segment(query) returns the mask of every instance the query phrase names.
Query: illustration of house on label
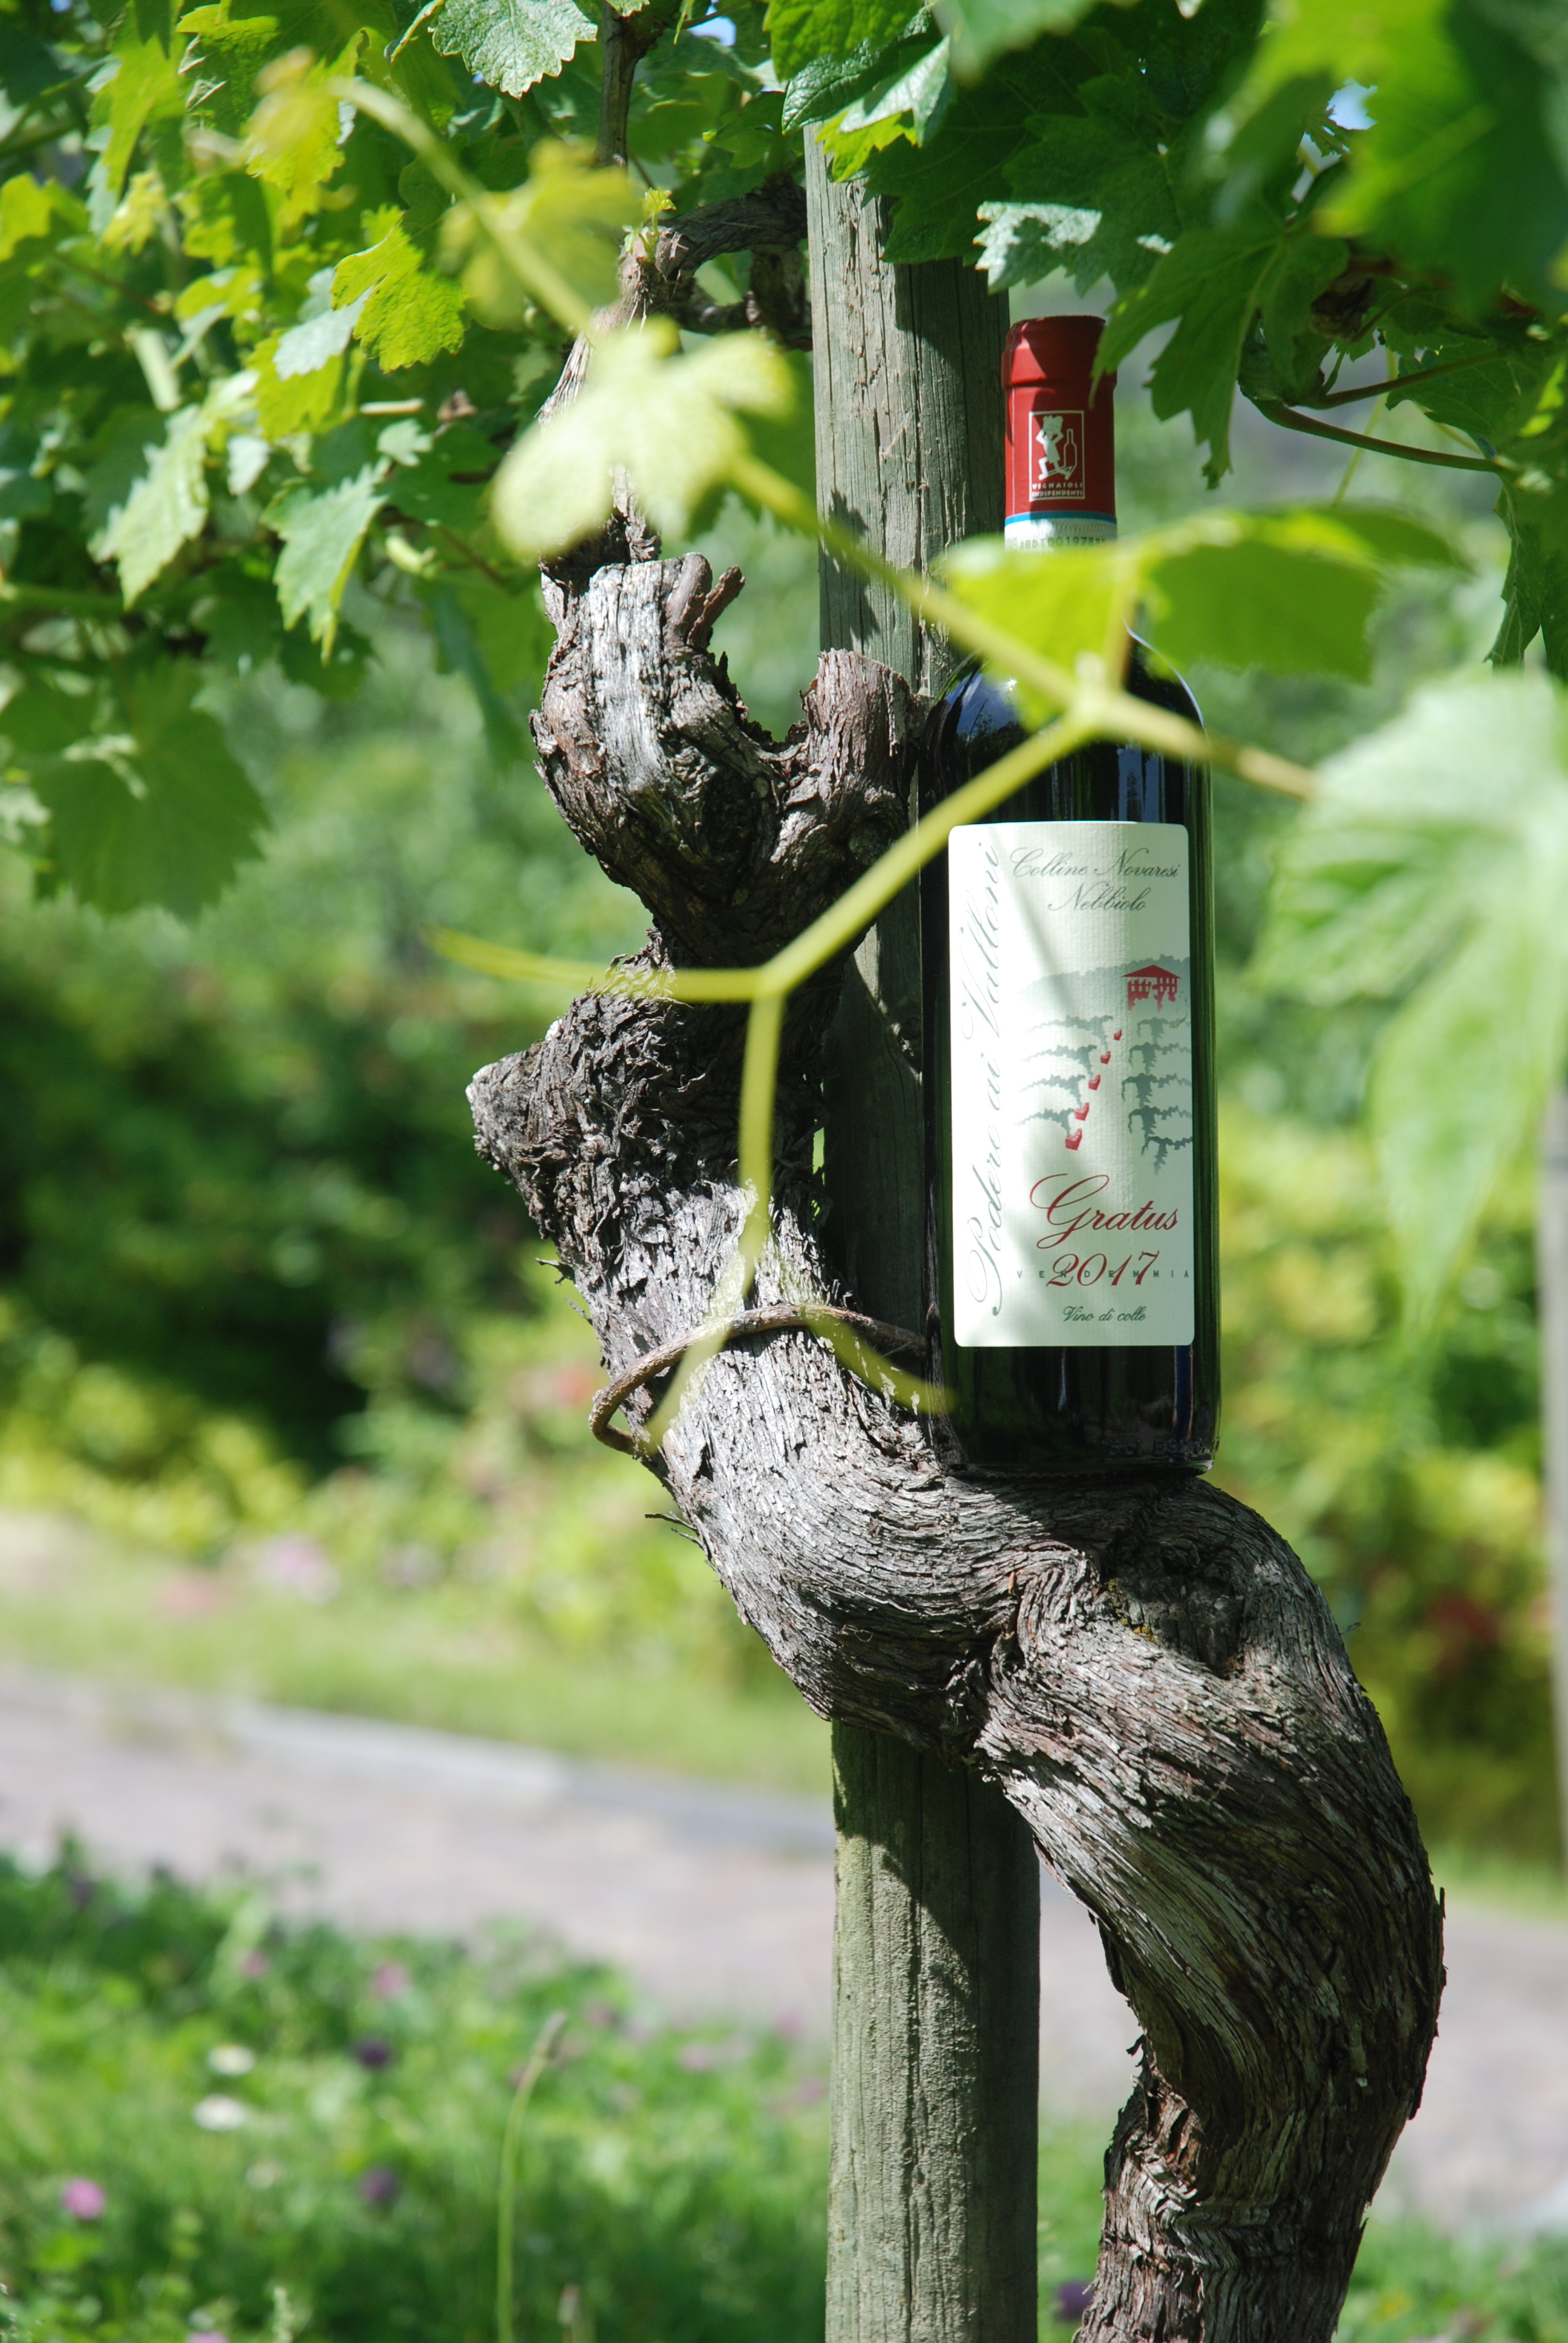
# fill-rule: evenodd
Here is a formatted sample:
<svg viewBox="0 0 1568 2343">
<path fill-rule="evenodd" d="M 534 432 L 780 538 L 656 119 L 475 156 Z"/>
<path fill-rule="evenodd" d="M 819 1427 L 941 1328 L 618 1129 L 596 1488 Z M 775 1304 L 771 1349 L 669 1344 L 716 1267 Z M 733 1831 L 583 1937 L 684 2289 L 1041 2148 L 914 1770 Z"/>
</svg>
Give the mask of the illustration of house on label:
<svg viewBox="0 0 1568 2343">
<path fill-rule="evenodd" d="M 1157 1005 L 1174 1002 L 1179 990 L 1179 977 L 1173 972 L 1155 963 L 1128 973 L 1127 980 L 1127 1001 L 1130 1008 L 1151 998 Z"/>
</svg>

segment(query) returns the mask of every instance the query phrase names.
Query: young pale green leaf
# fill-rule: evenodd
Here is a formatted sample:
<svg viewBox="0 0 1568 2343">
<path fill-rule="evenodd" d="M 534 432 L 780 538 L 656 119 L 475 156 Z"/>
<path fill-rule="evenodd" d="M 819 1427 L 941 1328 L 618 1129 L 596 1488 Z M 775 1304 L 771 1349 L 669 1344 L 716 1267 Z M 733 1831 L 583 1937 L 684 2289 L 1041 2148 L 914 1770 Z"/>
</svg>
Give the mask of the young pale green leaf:
<svg viewBox="0 0 1568 2343">
<path fill-rule="evenodd" d="M 739 415 L 783 416 L 796 395 L 793 378 L 782 353 L 759 335 L 739 334 L 718 338 L 689 357 L 680 355 L 678 335 L 665 320 L 608 336 L 599 345 L 584 390 L 523 437 L 508 456 L 497 481 L 492 507 L 498 529 L 520 558 L 535 558 L 569 548 L 604 522 L 611 510 L 615 474 L 625 471 L 640 507 L 661 533 L 683 534 L 702 506 L 725 485 L 748 443 Z"/>
<path fill-rule="evenodd" d="M 98 758 L 54 758 L 34 770 L 33 788 L 52 816 L 45 843 L 55 881 L 105 912 L 121 912 L 156 902 L 187 919 L 223 891 L 241 860 L 254 858 L 266 823 L 266 810 L 212 717 L 190 704 L 200 678 L 189 663 L 170 664 L 145 673 L 133 689 L 134 749 Z"/>
<path fill-rule="evenodd" d="M 79 215 L 79 207 L 55 181 L 40 183 L 24 170 L 6 179 L 0 188 L 0 264 L 9 262 L 18 248 L 26 243 L 48 237 L 62 221 Z"/>
<path fill-rule="evenodd" d="M 1297 508 L 1272 512 L 1207 514 L 1098 548 L 1060 548 L 1048 561 L 990 538 L 956 548 L 942 563 L 943 577 L 957 598 L 1070 669 L 1087 652 L 1116 659 L 1118 635 L 1144 606 L 1143 626 L 1154 648 L 1175 664 L 1204 660 L 1282 672 L 1367 673 L 1366 627 L 1388 567 L 1464 565 L 1442 538 L 1405 515 L 1375 508 Z"/>
<path fill-rule="evenodd" d="M 432 40 L 439 52 L 457 55 L 478 79 L 511 97 L 520 97 L 538 82 L 558 73 L 580 43 L 596 39 L 596 26 L 571 0 L 445 0 L 432 26 Z"/>
<path fill-rule="evenodd" d="M 376 214 L 367 225 L 384 231 L 368 249 L 347 256 L 338 263 L 331 286 L 336 311 L 356 310 L 355 336 L 387 372 L 427 362 L 462 342 L 465 327 L 465 298 L 458 284 L 425 267 L 419 248 L 407 238 L 399 215 L 392 211 Z M 274 361 L 282 374 L 281 350 Z"/>
<path fill-rule="evenodd" d="M 590 311 L 612 301 L 618 288 L 618 266 L 626 233 L 638 219 L 642 206 L 624 170 L 594 167 L 589 150 L 552 139 L 540 139 L 529 153 L 528 179 L 521 186 L 492 200 L 493 223 L 503 239 L 515 239 L 547 257 L 551 269 Z M 466 297 L 486 323 L 500 328 L 514 327 L 528 317 L 538 300 L 533 286 L 521 280 L 493 237 L 465 205 L 457 205 L 444 216 L 441 237 L 442 255 L 450 266 L 461 266 Z"/>
<path fill-rule="evenodd" d="M 279 195 L 278 228 L 292 227 L 318 209 L 323 190 L 342 164 L 337 102 L 328 86 L 334 71 L 304 49 L 293 49 L 266 67 L 256 80 L 263 94 L 248 126 L 246 169 Z"/>
<path fill-rule="evenodd" d="M 205 468 L 207 454 L 250 409 L 256 377 L 247 370 L 216 380 L 200 407 L 179 407 L 166 417 L 161 440 L 144 437 L 138 422 L 124 442 L 124 458 L 134 461 L 133 450 L 146 452 L 119 500 L 111 507 L 91 546 L 96 558 L 116 560 L 126 603 L 133 603 L 188 541 L 202 533 L 210 506 Z"/>
<path fill-rule="evenodd" d="M 1419 691 L 1401 717 L 1324 765 L 1322 789 L 1282 860 L 1256 973 L 1261 981 L 1329 1001 L 1417 986 L 1378 1044 L 1370 1092 L 1371 1116 L 1412 1319 L 1424 1322 L 1442 1296 L 1499 1177 L 1536 1122 L 1550 1085 L 1561 1078 L 1568 1015 L 1568 695 L 1541 674 L 1462 675 Z"/>
<path fill-rule="evenodd" d="M 338 607 L 364 538 L 384 497 L 379 467 L 370 466 L 320 492 L 301 484 L 283 493 L 267 516 L 284 545 L 275 570 L 275 584 L 286 627 L 292 628 L 302 615 L 307 618 L 311 637 L 329 651 L 336 629 Z"/>
<path fill-rule="evenodd" d="M 100 147 L 95 175 L 109 200 L 102 226 L 120 195 L 139 136 L 149 123 L 181 116 L 190 90 L 163 40 L 138 38 L 135 11 L 129 15 L 115 41 L 107 76 L 97 83 L 92 116 Z"/>
<path fill-rule="evenodd" d="M 299 351 L 293 335 L 305 329 L 296 328 L 286 334 L 267 337 L 250 355 L 256 379 L 256 407 L 261 428 L 272 442 L 282 443 L 297 433 L 322 428 L 337 414 L 346 367 L 342 355 L 329 357 L 325 363 L 302 371 L 293 365 L 286 375 L 276 366 L 285 345 L 292 343 L 294 355 Z"/>
<path fill-rule="evenodd" d="M 940 124 L 952 90 L 948 42 L 944 39 L 910 62 L 900 60 L 891 71 L 831 121 L 821 136 L 834 159 L 837 176 L 843 176 L 847 155 L 857 136 L 869 136 L 868 153 L 879 149 L 892 136 L 907 136 L 919 145 Z"/>
<path fill-rule="evenodd" d="M 1138 539 L 1094 547 L 1060 547 L 1044 560 L 1036 552 L 1008 548 L 1000 538 L 971 539 L 951 549 L 938 566 L 942 584 L 979 616 L 999 626 L 1072 672 L 1084 657 L 1110 660 L 1120 669 L 1128 628 L 1136 609 L 1141 587 Z"/>
<path fill-rule="evenodd" d="M 281 382 L 316 374 L 346 352 L 371 294 L 369 288 L 354 300 L 303 318 L 274 341 L 268 351 L 273 372 Z"/>
<path fill-rule="evenodd" d="M 1205 659 L 1235 669 L 1255 667 L 1277 673 L 1337 674 L 1365 681 L 1372 671 L 1366 627 L 1382 591 L 1377 573 L 1365 566 L 1243 535 L 1229 545 L 1199 545 L 1151 564 L 1146 573 L 1148 639 L 1167 660 L 1182 667 Z"/>
</svg>

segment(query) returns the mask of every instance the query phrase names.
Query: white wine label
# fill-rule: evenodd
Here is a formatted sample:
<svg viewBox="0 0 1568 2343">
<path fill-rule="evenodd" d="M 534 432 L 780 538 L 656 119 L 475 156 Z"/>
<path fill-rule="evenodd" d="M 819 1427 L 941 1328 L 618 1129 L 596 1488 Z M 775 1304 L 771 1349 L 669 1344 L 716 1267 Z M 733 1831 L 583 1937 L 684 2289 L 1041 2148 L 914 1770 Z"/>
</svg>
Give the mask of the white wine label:
<svg viewBox="0 0 1568 2343">
<path fill-rule="evenodd" d="M 954 1339 L 964 1347 L 1181 1345 L 1194 1339 L 1192 1028 L 1188 834 L 1181 825 L 1103 821 L 961 825 L 950 837 Z"/>
</svg>

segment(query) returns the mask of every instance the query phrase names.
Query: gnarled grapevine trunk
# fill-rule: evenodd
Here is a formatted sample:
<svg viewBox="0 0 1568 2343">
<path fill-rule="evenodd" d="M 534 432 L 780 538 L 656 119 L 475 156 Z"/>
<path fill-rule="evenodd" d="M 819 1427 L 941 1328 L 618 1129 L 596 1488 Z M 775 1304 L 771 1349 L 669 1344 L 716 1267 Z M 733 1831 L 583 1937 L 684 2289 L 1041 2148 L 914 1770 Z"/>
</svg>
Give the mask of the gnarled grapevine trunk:
<svg viewBox="0 0 1568 2343">
<path fill-rule="evenodd" d="M 1294 1557 L 1261 1519 L 1199 1480 L 1157 1475 L 979 1485 L 945 1478 L 918 1423 L 849 1377 L 815 1338 L 792 1331 L 739 1339 L 713 1365 L 653 1465 L 738 1604 L 815 1709 L 974 1766 L 1004 1787 L 1055 1871 L 1097 1916 L 1112 1973 L 1142 2025 L 1141 2076 L 1109 2151 L 1107 2231 L 1086 2338 L 1303 2343 L 1332 2334 L 1368 2201 L 1420 2093 L 1441 1982 L 1439 1916 L 1413 1816 L 1324 1603 Z M 558 637 L 535 729 L 547 781 L 577 835 L 652 911 L 651 960 L 754 960 L 830 902 L 900 826 L 915 710 L 906 686 L 869 659 L 830 654 L 787 744 L 766 739 L 704 648 L 714 588 L 699 557 L 563 570 L 551 591 Z M 699 1324 L 745 1214 L 735 1175 L 739 1013 L 599 996 L 579 1000 L 534 1050 L 480 1072 L 470 1091 L 482 1152 L 517 1185 L 579 1286 L 612 1373 Z M 759 1303 L 835 1293 L 814 1236 L 809 1158 L 819 1042 L 835 985 L 824 978 L 799 999 L 788 1026 L 780 1091 L 776 1234 L 756 1289 Z M 658 1393 L 642 1391 L 627 1406 L 646 1423 Z"/>
</svg>

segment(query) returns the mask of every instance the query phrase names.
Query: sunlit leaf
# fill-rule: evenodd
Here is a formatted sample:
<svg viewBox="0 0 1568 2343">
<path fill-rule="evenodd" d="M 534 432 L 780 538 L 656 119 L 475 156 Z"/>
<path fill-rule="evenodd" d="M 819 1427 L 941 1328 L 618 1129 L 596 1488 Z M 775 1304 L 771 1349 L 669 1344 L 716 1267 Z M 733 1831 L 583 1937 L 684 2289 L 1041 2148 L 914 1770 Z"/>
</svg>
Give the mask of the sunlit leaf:
<svg viewBox="0 0 1568 2343">
<path fill-rule="evenodd" d="M 596 25 L 569 0 L 445 0 L 431 30 L 437 49 L 458 56 L 478 79 L 513 97 L 519 97 L 540 80 L 558 73 L 580 43 L 596 39 Z"/>
<path fill-rule="evenodd" d="M 1380 1040 L 1372 1074 L 1370 1112 L 1412 1320 L 1424 1323 L 1445 1291 L 1500 1176 L 1534 1128 L 1550 1086 L 1561 1077 L 1568 1013 L 1568 693 L 1541 674 L 1467 675 L 1421 689 L 1401 716 L 1324 766 L 1322 796 L 1307 811 L 1282 860 L 1257 973 L 1261 980 L 1330 1001 L 1416 987 Z"/>
<path fill-rule="evenodd" d="M 378 467 L 367 466 L 353 477 L 318 492 L 303 484 L 286 491 L 270 508 L 268 518 L 283 544 L 275 573 L 275 585 L 286 626 L 291 628 L 305 615 L 311 637 L 329 648 L 335 632 L 338 607 L 363 538 L 384 497 Z"/>
<path fill-rule="evenodd" d="M 1268 513 L 1210 513 L 1101 547 L 1058 547 L 1048 560 L 997 539 L 973 540 L 948 555 L 941 568 L 956 597 L 1070 670 L 1086 652 L 1120 662 L 1119 631 L 1138 621 L 1153 647 L 1174 664 L 1210 661 L 1238 668 L 1255 666 L 1278 673 L 1317 672 L 1362 677 L 1368 672 L 1367 623 L 1382 592 L 1383 571 L 1397 566 L 1464 567 L 1445 540 L 1421 523 L 1384 508 L 1290 508 Z"/>
<path fill-rule="evenodd" d="M 419 248 L 409 240 L 399 215 L 390 211 L 373 215 L 367 227 L 384 231 L 370 247 L 339 261 L 331 286 L 336 312 L 354 311 L 354 335 L 387 371 L 425 363 L 462 343 L 465 304 L 461 287 L 426 267 Z"/>
<path fill-rule="evenodd" d="M 768 23 L 776 69 L 782 77 L 795 75 L 816 65 L 820 60 L 844 58 L 861 49 L 873 51 L 893 42 L 918 12 L 907 0 L 770 0 Z"/>
<path fill-rule="evenodd" d="M 563 550 L 603 523 L 611 510 L 615 474 L 624 470 L 642 508 L 661 532 L 684 531 L 705 501 L 726 483 L 748 443 L 739 414 L 783 415 L 795 397 L 793 379 L 780 352 L 757 334 L 719 337 L 689 357 L 680 355 L 678 335 L 663 320 L 608 337 L 596 354 L 588 380 L 579 396 L 527 435 L 508 455 L 497 481 L 492 508 L 500 531 L 521 558 Z"/>
<path fill-rule="evenodd" d="M 338 105 L 327 85 L 332 73 L 308 49 L 294 49 L 262 71 L 257 85 L 264 94 L 249 123 L 246 168 L 282 197 L 278 225 L 286 228 L 317 210 L 323 189 L 337 173 L 342 161 Z"/>
<path fill-rule="evenodd" d="M 125 599 L 130 604 L 157 577 L 184 544 L 199 534 L 207 521 L 208 499 L 205 473 L 206 441 L 202 410 L 184 407 L 168 417 L 162 443 L 153 448 L 146 470 L 93 546 L 96 558 L 116 561 Z"/>
<path fill-rule="evenodd" d="M 139 137 L 148 123 L 182 115 L 190 86 L 183 81 L 165 43 L 156 38 L 138 38 L 134 11 L 119 31 L 104 76 L 98 81 L 92 111 L 98 157 L 95 175 L 106 195 L 117 201 Z M 114 208 L 113 200 L 105 206 L 106 215 Z"/>
<path fill-rule="evenodd" d="M 1176 328 L 1154 362 L 1150 379 L 1154 412 L 1164 418 L 1190 411 L 1195 435 L 1211 446 L 1208 477 L 1216 483 L 1229 468 L 1230 417 L 1243 347 L 1256 313 L 1277 299 L 1290 322 L 1342 265 L 1342 248 L 1265 218 L 1233 226 L 1197 228 L 1183 234 L 1141 287 L 1122 299 L 1110 319 L 1100 356 L 1102 367 L 1117 367 L 1154 327 L 1176 319 Z"/>
<path fill-rule="evenodd" d="M 1561 134 L 1564 85 L 1560 8 L 1452 7 L 1447 0 L 1296 0 L 1280 7 L 1234 109 L 1241 119 L 1292 82 L 1337 88 L 1352 79 L 1372 93 L 1369 126 L 1356 136 L 1349 167 L 1322 209 L 1322 225 L 1342 235 L 1376 235 L 1380 246 L 1441 271 L 1473 298 L 1486 299 L 1503 282 L 1535 299 L 1561 293 L 1560 260 L 1568 234 L 1568 159 Z"/>
<path fill-rule="evenodd" d="M 612 301 L 618 288 L 618 267 L 625 236 L 640 216 L 642 205 L 624 170 L 595 167 L 590 148 L 543 138 L 530 151 L 528 177 L 522 186 L 494 200 L 500 231 L 537 248 L 589 311 Z M 456 206 L 442 219 L 441 249 L 449 265 L 462 268 L 466 297 L 488 325 L 513 327 L 533 312 L 534 297 L 466 206 Z"/>
<path fill-rule="evenodd" d="M 61 220 L 77 208 L 55 182 L 40 183 L 24 170 L 8 178 L 0 188 L 0 265 L 8 262 L 22 245 L 48 236 Z"/>
</svg>

